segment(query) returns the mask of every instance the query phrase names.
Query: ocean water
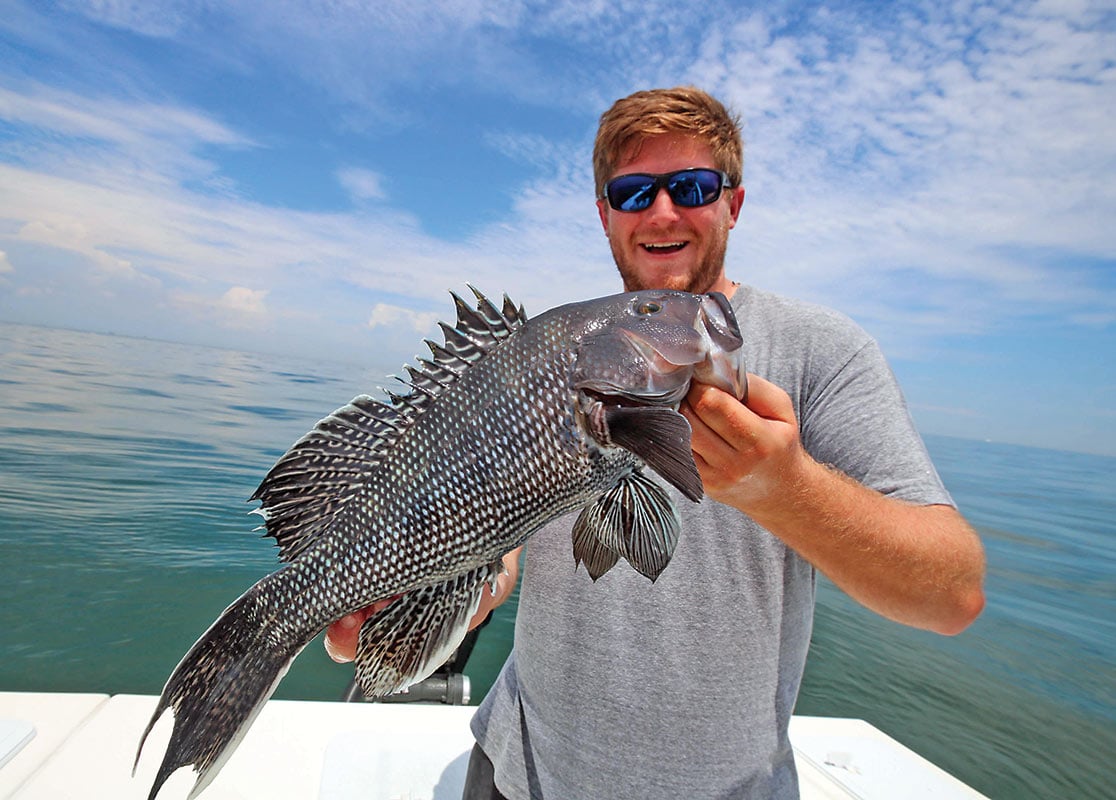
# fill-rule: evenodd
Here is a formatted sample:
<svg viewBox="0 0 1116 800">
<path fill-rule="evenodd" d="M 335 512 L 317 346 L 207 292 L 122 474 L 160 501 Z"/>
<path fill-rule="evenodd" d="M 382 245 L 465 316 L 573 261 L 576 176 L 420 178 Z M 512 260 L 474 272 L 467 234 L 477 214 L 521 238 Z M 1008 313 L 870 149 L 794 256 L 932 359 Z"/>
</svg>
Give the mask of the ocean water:
<svg viewBox="0 0 1116 800">
<path fill-rule="evenodd" d="M 246 501 L 274 460 L 321 417 L 361 392 L 372 391 L 396 365 L 347 366 L 104 335 L 0 324 L 0 690 L 156 693 L 185 650 L 232 599 L 277 565 L 276 550 L 260 533 Z M 1116 459 L 930 436 L 926 439 L 947 485 L 982 537 L 989 556 L 988 609 L 968 631 L 953 639 L 911 630 L 873 616 L 822 580 L 814 639 L 798 713 L 864 718 L 993 798 L 1103 798 L 1116 794 Z M 283 698 L 338 699 L 349 682 L 352 667 L 334 665 L 316 643 L 302 654 L 276 693 Z M 477 699 L 490 685 L 511 644 L 515 603 L 508 603 L 484 631 L 468 668 Z"/>
</svg>

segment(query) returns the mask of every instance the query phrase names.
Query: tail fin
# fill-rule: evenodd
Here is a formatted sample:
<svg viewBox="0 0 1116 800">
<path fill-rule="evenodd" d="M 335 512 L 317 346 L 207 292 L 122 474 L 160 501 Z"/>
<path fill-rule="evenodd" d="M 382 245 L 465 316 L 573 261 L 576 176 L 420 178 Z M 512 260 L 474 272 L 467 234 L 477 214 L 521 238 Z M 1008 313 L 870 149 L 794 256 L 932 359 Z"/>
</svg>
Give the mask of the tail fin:
<svg viewBox="0 0 1116 800">
<path fill-rule="evenodd" d="M 193 798 L 206 787 L 233 752 L 298 653 L 314 637 L 315 630 L 304 636 L 275 635 L 265 579 L 254 586 L 227 608 L 184 657 L 168 680 L 152 718 L 142 736 L 136 758 L 137 765 L 145 742 L 155 724 L 169 706 L 174 711 L 174 725 L 169 744 L 148 798 L 153 800 L 168 777 L 182 766 L 192 764 L 199 776 L 189 797 Z"/>
</svg>

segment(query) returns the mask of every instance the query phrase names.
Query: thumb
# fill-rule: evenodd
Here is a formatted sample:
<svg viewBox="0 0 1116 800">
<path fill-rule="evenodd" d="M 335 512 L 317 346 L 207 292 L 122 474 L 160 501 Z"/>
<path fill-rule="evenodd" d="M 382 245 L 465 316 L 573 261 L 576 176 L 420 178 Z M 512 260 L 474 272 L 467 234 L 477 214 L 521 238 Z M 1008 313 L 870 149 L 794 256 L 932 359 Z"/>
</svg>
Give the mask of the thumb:
<svg viewBox="0 0 1116 800">
<path fill-rule="evenodd" d="M 748 389 L 745 404 L 751 411 L 762 418 L 790 422 L 794 420 L 793 404 L 788 394 L 777 385 L 752 373 L 748 373 Z"/>
</svg>

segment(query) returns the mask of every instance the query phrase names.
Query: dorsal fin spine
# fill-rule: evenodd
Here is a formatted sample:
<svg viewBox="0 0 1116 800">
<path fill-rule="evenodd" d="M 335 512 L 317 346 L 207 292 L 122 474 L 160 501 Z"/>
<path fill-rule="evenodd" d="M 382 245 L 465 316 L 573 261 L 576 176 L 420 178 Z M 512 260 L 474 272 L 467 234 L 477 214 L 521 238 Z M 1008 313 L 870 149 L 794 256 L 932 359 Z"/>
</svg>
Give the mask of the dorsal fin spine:
<svg viewBox="0 0 1116 800">
<path fill-rule="evenodd" d="M 445 337 L 446 348 L 452 350 L 457 357 L 469 364 L 473 363 L 485 355 L 487 351 L 473 338 L 456 328 L 452 328 L 445 323 L 439 323 Z"/>
<path fill-rule="evenodd" d="M 473 334 L 494 338 L 499 338 L 495 325 L 477 310 L 471 308 L 454 292 L 453 296 L 457 309 L 457 329 L 474 340 L 479 345 L 483 342 L 477 342 Z"/>
</svg>

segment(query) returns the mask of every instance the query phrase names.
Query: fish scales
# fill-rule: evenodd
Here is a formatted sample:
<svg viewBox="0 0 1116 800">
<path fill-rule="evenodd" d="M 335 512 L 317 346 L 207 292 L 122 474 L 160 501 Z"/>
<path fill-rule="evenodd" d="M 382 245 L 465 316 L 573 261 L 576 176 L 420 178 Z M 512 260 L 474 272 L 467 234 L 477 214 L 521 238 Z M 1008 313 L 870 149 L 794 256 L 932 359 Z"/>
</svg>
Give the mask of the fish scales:
<svg viewBox="0 0 1116 800">
<path fill-rule="evenodd" d="M 578 507 L 614 479 L 614 472 L 634 468 L 637 458 L 620 448 L 591 458 L 589 445 L 578 434 L 567 380 L 573 354 L 558 352 L 558 358 L 547 358 L 568 335 L 565 324 L 545 327 L 546 336 L 517 338 L 491 357 L 490 369 L 469 371 L 409 428 L 378 471 L 337 519 L 333 535 L 307 550 L 300 565 L 306 579 L 292 585 L 295 595 L 307 590 L 309 582 L 318 583 L 319 593 L 332 599 L 320 606 L 322 616 L 305 620 L 320 627 L 371 602 L 492 562 L 513 548 L 551 517 Z M 539 370 L 527 372 L 515 365 L 524 361 L 541 365 Z M 608 465 L 591 466 L 595 459 Z"/>
<path fill-rule="evenodd" d="M 652 580 L 666 567 L 679 533 L 677 514 L 663 489 L 644 475 L 645 465 L 696 501 L 702 488 L 689 448 L 689 427 L 676 408 L 694 376 L 743 397 L 746 387 L 738 327 L 723 296 L 641 291 L 552 309 L 530 322 L 507 298 L 500 310 L 478 293 L 475 311 L 454 294 L 459 319 L 454 327 L 442 324 L 446 344 L 429 343 L 433 358 L 408 368 L 410 392 L 383 402 L 362 395 L 323 420 L 276 463 L 255 494 L 269 534 L 275 537 L 285 564 L 235 601 L 189 651 L 171 675 L 144 738 L 166 707 L 175 710 L 171 740 L 149 796 L 153 799 L 170 773 L 189 764 L 199 773 L 191 798 L 202 790 L 228 758 L 294 657 L 326 624 L 381 599 L 400 596 L 360 629 L 356 663 L 359 683 L 369 697 L 397 691 L 433 672 L 460 642 L 485 586 L 495 582 L 506 554 L 549 520 L 577 508 L 585 509 L 574 528 L 572 554 L 595 580 L 622 558 Z"/>
</svg>

